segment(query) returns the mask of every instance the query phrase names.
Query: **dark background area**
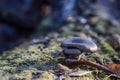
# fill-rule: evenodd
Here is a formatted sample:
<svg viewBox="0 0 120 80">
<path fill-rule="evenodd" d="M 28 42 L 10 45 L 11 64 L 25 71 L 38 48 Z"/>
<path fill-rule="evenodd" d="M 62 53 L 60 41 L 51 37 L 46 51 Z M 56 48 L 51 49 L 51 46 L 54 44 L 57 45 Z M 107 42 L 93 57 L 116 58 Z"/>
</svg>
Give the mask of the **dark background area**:
<svg viewBox="0 0 120 80">
<path fill-rule="evenodd" d="M 38 28 L 38 26 L 41 21 L 47 17 L 52 17 L 53 22 L 51 26 L 50 24 L 49 26 L 51 29 L 51 31 L 54 31 L 56 29 L 52 30 L 52 28 L 58 27 L 63 24 L 66 17 L 71 13 L 75 16 L 80 13 L 82 16 L 82 12 L 86 9 L 91 6 L 97 9 L 101 12 L 103 12 L 108 15 L 109 15 L 111 20 L 116 20 L 116 21 L 115 25 L 119 27 L 119 23 L 120 19 L 119 20 L 120 14 L 120 1 L 118 0 L 0 0 L 0 53 L 3 51 L 15 48 L 15 46 L 17 46 L 28 40 L 30 36 L 34 34 Z M 43 28 L 43 26 L 39 26 L 39 27 Z M 48 29 L 47 27 L 46 29 Z"/>
</svg>

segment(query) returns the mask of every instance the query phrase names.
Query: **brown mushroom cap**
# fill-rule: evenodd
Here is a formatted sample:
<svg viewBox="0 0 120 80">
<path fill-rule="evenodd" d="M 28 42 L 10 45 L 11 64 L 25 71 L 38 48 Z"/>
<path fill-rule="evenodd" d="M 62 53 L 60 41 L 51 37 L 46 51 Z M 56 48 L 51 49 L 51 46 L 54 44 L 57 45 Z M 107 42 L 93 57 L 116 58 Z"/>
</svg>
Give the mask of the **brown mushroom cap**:
<svg viewBox="0 0 120 80">
<path fill-rule="evenodd" d="M 76 48 L 80 50 L 80 51 L 87 52 L 93 52 L 97 51 L 97 46 L 93 41 L 86 38 L 78 37 L 74 37 L 63 41 L 61 44 L 62 47 L 65 48 Z"/>
</svg>

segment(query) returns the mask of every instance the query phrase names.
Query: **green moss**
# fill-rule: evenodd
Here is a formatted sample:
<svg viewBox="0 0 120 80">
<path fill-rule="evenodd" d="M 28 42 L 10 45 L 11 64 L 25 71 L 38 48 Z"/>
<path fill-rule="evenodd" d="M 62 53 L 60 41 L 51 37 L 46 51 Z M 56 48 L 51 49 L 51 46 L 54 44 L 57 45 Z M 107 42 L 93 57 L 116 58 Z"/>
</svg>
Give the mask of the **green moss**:
<svg viewBox="0 0 120 80">
<path fill-rule="evenodd" d="M 31 67 L 32 68 L 34 68 L 38 70 L 47 70 L 52 69 L 50 68 L 58 63 L 58 62 L 57 58 L 53 58 L 53 57 L 50 53 L 55 51 L 56 49 L 57 51 L 61 50 L 60 45 L 60 44 L 54 41 L 51 41 L 50 45 L 46 48 L 42 49 L 44 50 L 42 51 L 39 50 L 39 46 L 43 46 L 42 44 L 28 45 L 30 44 L 26 45 L 26 47 L 25 48 L 21 47 L 21 46 L 14 50 L 10 51 L 6 51 L 0 56 L 2 56 L 0 60 L 0 67 L 3 71 L 4 72 L 10 72 L 8 73 L 12 76 L 13 74 L 11 73 L 17 73 L 17 75 L 14 75 L 13 80 L 16 80 L 20 78 L 24 78 L 24 76 L 26 80 L 29 80 L 25 77 L 29 77 L 31 80 L 31 73 L 29 73 L 29 70 L 26 72 L 27 69 Z M 25 76 L 21 75 L 23 74 L 27 76 Z M 16 72 L 20 72 L 19 74 Z M 5 77 L 7 76 L 2 76 Z"/>
<path fill-rule="evenodd" d="M 118 63 L 120 62 L 118 54 L 105 40 L 103 38 L 99 37 L 98 36 L 97 34 L 92 31 L 89 32 L 89 33 L 92 37 L 96 39 L 98 43 L 99 51 L 100 55 L 102 55 L 106 57 L 106 58 L 110 58 L 113 62 Z"/>
<path fill-rule="evenodd" d="M 72 79 L 68 76 L 63 79 L 64 80 L 70 80 Z"/>
<path fill-rule="evenodd" d="M 35 73 L 37 71 L 33 70 L 25 70 L 21 72 L 13 75 L 10 79 L 11 80 L 32 80 L 32 73 Z"/>
<path fill-rule="evenodd" d="M 99 38 L 98 40 L 101 48 L 101 51 L 105 53 L 103 54 L 116 54 L 116 52 L 108 43 L 103 40 L 104 39 Z"/>
<path fill-rule="evenodd" d="M 47 72 L 42 73 L 40 77 L 37 79 L 35 80 L 55 80 L 57 78 L 53 73 L 49 72 L 45 71 Z"/>
<path fill-rule="evenodd" d="M 49 70 L 56 65 L 59 61 L 61 57 L 62 56 L 55 57 L 51 55 L 51 52 L 55 52 L 56 55 L 57 53 L 57 51 L 61 51 L 60 43 L 55 41 L 56 40 L 52 40 L 47 48 L 44 48 L 41 52 L 39 49 L 40 46 L 44 47 L 43 46 L 42 44 L 38 44 L 30 45 L 31 44 L 24 45 L 27 47 L 21 47 L 21 46 L 14 50 L 10 51 L 8 51 L 4 52 L 1 58 L 0 67 L 3 68 L 2 71 L 3 73 L 0 74 L 2 78 L 6 78 L 6 80 L 10 79 L 11 80 L 21 80 L 19 79 L 28 80 L 32 80 L 33 78 L 32 72 L 33 73 L 35 72 L 30 70 L 32 69 L 28 69 L 31 68 L 37 69 L 34 71 L 36 72 L 40 70 L 45 71 L 39 78 L 36 78 L 36 80 L 54 80 L 51 78 L 55 77 L 54 78 L 56 77 L 54 73 L 52 72 L 46 71 Z M 103 40 L 105 39 L 100 38 L 99 39 L 95 33 L 95 37 L 98 42 L 98 44 L 100 48 L 98 53 L 91 54 L 88 53 L 83 56 L 84 60 L 88 60 L 94 62 L 102 64 L 114 63 L 114 61 L 119 61 L 119 59 L 116 53 L 112 47 Z M 75 79 L 76 80 L 91 80 L 95 79 L 100 80 L 108 76 L 105 72 L 103 75 L 99 76 L 97 76 L 104 72 L 99 71 L 101 70 L 96 71 L 96 69 L 92 67 L 86 66 L 79 66 L 80 69 L 85 70 L 92 70 L 93 72 L 93 73 L 80 77 L 76 77 L 72 78 L 70 77 L 66 77 L 65 80 Z M 115 54 L 112 58 L 111 54 L 112 55 Z M 4 72 L 4 76 L 3 74 Z M 109 77 L 108 79 L 110 79 Z M 110 53 L 111 52 L 113 53 Z"/>
</svg>

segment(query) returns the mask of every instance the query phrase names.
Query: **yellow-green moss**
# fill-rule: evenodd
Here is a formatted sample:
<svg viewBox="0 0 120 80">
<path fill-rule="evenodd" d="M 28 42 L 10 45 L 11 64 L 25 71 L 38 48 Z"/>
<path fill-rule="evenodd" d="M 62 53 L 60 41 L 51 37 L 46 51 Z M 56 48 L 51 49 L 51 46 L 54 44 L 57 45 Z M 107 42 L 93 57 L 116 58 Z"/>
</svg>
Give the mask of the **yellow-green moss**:
<svg viewBox="0 0 120 80">
<path fill-rule="evenodd" d="M 32 80 L 32 73 L 37 71 L 33 70 L 25 70 L 21 72 L 13 75 L 14 76 L 10 77 L 10 80 Z"/>
<path fill-rule="evenodd" d="M 48 70 L 53 66 L 57 64 L 57 58 L 53 58 L 50 53 L 55 51 L 56 49 L 57 51 L 61 50 L 60 45 L 57 41 L 57 45 L 55 41 L 51 41 L 50 45 L 46 48 L 42 49 L 44 50 L 42 51 L 39 50 L 39 46 L 43 46 L 42 44 L 38 44 L 30 45 L 31 44 L 26 45 L 26 47 L 25 48 L 19 47 L 14 50 L 10 51 L 6 51 L 0 56 L 2 56 L 0 60 L 0 67 L 3 71 L 3 72 L 7 73 L 5 72 L 10 72 L 8 73 L 12 76 L 13 74 L 11 73 L 17 74 L 16 76 L 15 74 L 13 78 L 17 79 L 18 78 L 22 78 L 27 77 L 24 79 L 28 80 L 27 78 L 28 76 L 30 80 L 32 77 L 30 72 L 29 74 L 29 70 L 27 70 L 27 69 L 31 67 L 32 68 L 34 68 L 40 70 Z M 18 75 L 17 72 L 20 72 Z M 22 76 L 25 75 L 27 76 Z M 25 71 L 26 69 L 27 71 Z"/>
<path fill-rule="evenodd" d="M 53 73 L 49 72 L 45 71 L 47 72 L 42 73 L 40 77 L 37 79 L 35 80 L 55 80 L 57 78 Z"/>
</svg>

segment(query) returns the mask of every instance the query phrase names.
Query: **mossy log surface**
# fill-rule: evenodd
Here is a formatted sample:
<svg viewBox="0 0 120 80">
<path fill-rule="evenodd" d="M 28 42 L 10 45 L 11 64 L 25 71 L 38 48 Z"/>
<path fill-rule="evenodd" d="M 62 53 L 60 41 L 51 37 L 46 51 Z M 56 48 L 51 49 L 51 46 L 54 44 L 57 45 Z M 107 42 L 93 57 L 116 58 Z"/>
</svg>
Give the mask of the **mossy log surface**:
<svg viewBox="0 0 120 80">
<path fill-rule="evenodd" d="M 25 44 L 20 45 L 20 46 L 15 49 L 10 51 L 6 51 L 1 55 L 0 60 L 0 79 L 3 80 L 53 80 L 58 78 L 58 77 L 53 69 L 58 63 L 60 63 L 64 64 L 64 56 L 60 54 L 62 50 L 60 46 L 60 42 L 56 39 L 53 38 L 49 43 L 49 45 L 41 50 L 39 49 L 45 46 L 41 43 L 33 44 L 28 44 L 29 42 Z M 99 47 L 99 51 L 95 53 L 91 54 L 87 54 L 83 56 L 84 61 L 85 60 L 88 60 L 94 62 L 104 65 L 111 63 L 120 63 L 120 61 L 119 57 L 117 53 L 109 44 L 105 42 L 105 40 L 101 38 L 96 35 L 93 34 L 95 34 L 94 32 L 90 32 L 89 35 L 95 39 L 96 39 L 98 47 Z M 93 72 L 87 75 L 80 77 L 72 77 L 72 79 L 79 80 L 95 80 L 93 79 L 100 80 L 104 80 L 104 79 L 108 80 L 112 80 L 115 78 L 111 77 L 108 77 L 110 74 L 107 72 L 100 70 L 96 70 L 98 69 L 88 66 L 84 66 L 80 65 L 82 66 L 78 66 L 79 70 L 84 71 L 89 71 L 87 70 L 93 71 Z M 67 76 L 66 77 L 64 80 L 71 80 L 71 77 Z M 43 73 L 41 75 L 36 73 L 40 72 L 41 70 Z M 76 35 L 72 34 L 71 34 L 67 36 L 74 36 Z M 65 36 L 66 36 L 61 34 L 63 38 Z M 83 32 L 87 35 L 88 33 Z M 57 34 L 59 33 L 55 33 L 53 34 Z M 66 32 L 63 33 L 66 34 Z M 54 33 L 49 33 L 52 34 Z M 69 33 L 68 31 L 67 33 Z"/>
</svg>

